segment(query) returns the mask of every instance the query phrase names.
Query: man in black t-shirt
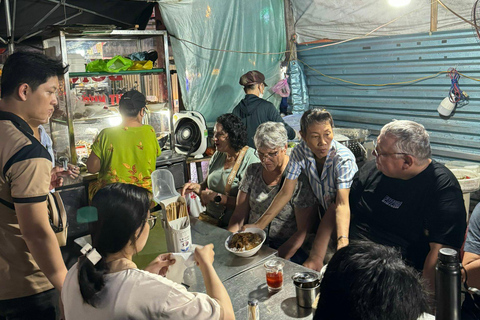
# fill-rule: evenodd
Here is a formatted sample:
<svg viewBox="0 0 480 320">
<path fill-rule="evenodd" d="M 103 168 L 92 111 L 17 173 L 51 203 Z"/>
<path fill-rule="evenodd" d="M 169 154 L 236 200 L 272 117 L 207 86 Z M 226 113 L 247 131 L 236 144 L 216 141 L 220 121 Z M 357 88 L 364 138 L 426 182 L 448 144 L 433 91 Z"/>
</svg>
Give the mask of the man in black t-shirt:
<svg viewBox="0 0 480 320">
<path fill-rule="evenodd" d="M 423 126 L 412 121 L 402 120 L 390 122 L 383 127 L 377 140 L 377 145 L 374 150 L 375 162 L 369 162 L 357 172 L 352 185 L 349 198 L 352 218 L 350 230 L 351 239 L 367 239 L 377 243 L 399 248 L 404 258 L 419 270 L 423 270 L 423 276 L 434 293 L 435 266 L 439 249 L 443 247 L 461 248 L 466 228 L 466 214 L 461 189 L 455 176 L 443 165 L 431 159 L 431 152 L 428 134 Z"/>
</svg>

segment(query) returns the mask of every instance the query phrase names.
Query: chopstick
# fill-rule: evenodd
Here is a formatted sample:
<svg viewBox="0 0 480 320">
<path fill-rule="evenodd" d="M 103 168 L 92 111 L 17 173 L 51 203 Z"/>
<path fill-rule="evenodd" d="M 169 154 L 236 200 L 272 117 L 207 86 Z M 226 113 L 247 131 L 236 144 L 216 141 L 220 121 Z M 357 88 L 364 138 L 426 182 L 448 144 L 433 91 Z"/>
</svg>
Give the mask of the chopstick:
<svg viewBox="0 0 480 320">
<path fill-rule="evenodd" d="M 186 217 L 188 216 L 188 212 L 186 206 L 187 205 L 183 202 L 178 201 L 178 202 L 171 203 L 165 207 L 168 222 L 169 221 L 171 221 L 176 220 L 180 218 Z"/>
</svg>

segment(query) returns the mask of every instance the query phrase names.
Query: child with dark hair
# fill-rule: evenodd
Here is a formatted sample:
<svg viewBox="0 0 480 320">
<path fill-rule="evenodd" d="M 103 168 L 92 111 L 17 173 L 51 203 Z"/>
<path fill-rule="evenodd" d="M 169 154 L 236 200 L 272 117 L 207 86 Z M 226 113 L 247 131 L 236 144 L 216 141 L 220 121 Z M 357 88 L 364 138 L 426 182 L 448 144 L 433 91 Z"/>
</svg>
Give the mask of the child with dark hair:
<svg viewBox="0 0 480 320">
<path fill-rule="evenodd" d="M 415 269 L 406 265 L 400 254 L 396 249 L 365 241 L 351 242 L 348 246 L 337 251 L 328 264 L 320 288 L 320 296 L 314 320 L 332 320 L 336 319 L 355 320 L 403 320 L 434 319 L 434 317 L 426 313 L 428 309 L 427 295 L 419 274 Z"/>
<path fill-rule="evenodd" d="M 132 260 L 133 255 L 141 251 L 145 246 L 150 230 L 155 224 L 156 217 L 149 214 L 150 194 L 146 189 L 128 184 L 115 183 L 107 186 L 97 192 L 92 203 L 98 213 L 98 220 L 92 224 L 92 246 L 87 245 L 81 250 L 84 254 L 68 272 L 62 292 L 62 299 L 64 306 L 66 319 L 87 319 L 91 320 L 102 319 L 218 319 L 234 319 L 233 309 L 229 296 L 212 266 L 214 254 L 212 244 L 195 250 L 194 257 L 203 275 L 207 294 L 189 292 L 181 285 L 164 278 L 169 266 L 176 263 L 170 254 L 161 254 L 143 270 L 139 270 Z"/>
</svg>

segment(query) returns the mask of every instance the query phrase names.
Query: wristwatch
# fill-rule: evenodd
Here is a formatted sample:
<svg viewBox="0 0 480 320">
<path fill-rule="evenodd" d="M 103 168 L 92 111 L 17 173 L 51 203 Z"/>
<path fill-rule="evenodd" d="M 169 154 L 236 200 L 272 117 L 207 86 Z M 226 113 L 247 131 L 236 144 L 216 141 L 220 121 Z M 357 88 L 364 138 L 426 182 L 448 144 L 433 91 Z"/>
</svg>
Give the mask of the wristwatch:
<svg viewBox="0 0 480 320">
<path fill-rule="evenodd" d="M 222 200 L 221 194 L 220 193 L 216 193 L 218 194 L 213 198 L 215 199 L 213 199 L 215 204 L 218 205 L 220 205 Z"/>
</svg>

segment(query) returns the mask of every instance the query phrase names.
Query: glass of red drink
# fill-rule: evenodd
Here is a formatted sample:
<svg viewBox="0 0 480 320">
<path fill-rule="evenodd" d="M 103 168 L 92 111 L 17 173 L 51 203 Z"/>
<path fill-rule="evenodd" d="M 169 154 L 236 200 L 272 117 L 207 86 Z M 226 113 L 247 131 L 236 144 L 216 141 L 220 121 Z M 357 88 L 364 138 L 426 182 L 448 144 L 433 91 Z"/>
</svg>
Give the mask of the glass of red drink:
<svg viewBox="0 0 480 320">
<path fill-rule="evenodd" d="M 280 260 L 276 259 L 272 259 L 265 262 L 264 266 L 266 273 L 266 279 L 269 292 L 276 292 L 281 290 L 283 286 L 283 268 L 285 264 Z"/>
</svg>

